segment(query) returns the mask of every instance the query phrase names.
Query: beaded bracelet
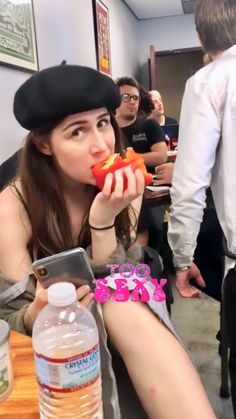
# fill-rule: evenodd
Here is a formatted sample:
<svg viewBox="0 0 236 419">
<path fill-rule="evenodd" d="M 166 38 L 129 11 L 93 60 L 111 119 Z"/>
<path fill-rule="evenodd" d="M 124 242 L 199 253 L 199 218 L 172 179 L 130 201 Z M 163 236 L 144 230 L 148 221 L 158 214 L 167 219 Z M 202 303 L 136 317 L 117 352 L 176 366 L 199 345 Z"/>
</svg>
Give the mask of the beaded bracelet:
<svg viewBox="0 0 236 419">
<path fill-rule="evenodd" d="M 89 224 L 90 229 L 96 230 L 100 231 L 99 230 L 101 231 L 102 230 L 107 230 L 113 228 L 115 224 L 113 223 L 112 225 L 105 227 L 95 227 Z"/>
</svg>

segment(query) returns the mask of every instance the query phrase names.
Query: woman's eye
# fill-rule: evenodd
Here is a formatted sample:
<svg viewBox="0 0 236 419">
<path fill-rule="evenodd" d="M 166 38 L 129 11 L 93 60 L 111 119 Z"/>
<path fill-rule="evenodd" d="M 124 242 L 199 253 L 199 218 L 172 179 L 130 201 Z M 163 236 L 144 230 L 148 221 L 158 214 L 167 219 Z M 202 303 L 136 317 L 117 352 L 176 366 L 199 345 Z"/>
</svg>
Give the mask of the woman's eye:
<svg viewBox="0 0 236 419">
<path fill-rule="evenodd" d="M 72 133 L 72 137 L 77 137 L 82 135 L 83 131 L 81 128 L 76 128 Z"/>
<path fill-rule="evenodd" d="M 104 120 L 103 118 L 100 122 L 99 120 L 98 126 L 101 128 L 102 128 L 110 124 L 110 119 L 106 118 Z"/>
</svg>

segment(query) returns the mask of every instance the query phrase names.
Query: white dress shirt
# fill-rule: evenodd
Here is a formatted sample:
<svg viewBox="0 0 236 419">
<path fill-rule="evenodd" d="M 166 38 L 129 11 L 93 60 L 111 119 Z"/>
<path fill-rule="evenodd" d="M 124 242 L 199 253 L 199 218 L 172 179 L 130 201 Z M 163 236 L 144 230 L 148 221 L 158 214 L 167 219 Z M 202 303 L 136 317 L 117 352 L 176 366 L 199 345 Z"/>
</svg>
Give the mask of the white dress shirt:
<svg viewBox="0 0 236 419">
<path fill-rule="evenodd" d="M 224 52 L 214 61 L 201 69 L 187 81 L 182 104 L 177 158 L 175 163 L 171 191 L 171 212 L 169 224 L 168 239 L 174 255 L 174 266 L 184 267 L 192 263 L 197 237 L 202 219 L 205 206 L 206 188 L 211 185 L 216 211 L 230 251 L 236 254 L 236 45 L 235 45 Z"/>
</svg>

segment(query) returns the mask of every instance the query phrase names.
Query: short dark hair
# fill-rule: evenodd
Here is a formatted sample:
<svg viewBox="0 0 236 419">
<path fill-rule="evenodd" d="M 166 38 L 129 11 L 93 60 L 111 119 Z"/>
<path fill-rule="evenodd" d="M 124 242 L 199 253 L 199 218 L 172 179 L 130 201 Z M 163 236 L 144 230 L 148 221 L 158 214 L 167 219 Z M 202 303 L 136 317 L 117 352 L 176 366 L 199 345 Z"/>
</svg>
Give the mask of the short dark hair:
<svg viewBox="0 0 236 419">
<path fill-rule="evenodd" d="M 139 84 L 134 78 L 126 76 L 122 77 L 121 77 L 116 80 L 116 84 L 120 87 L 126 85 L 133 87 L 135 87 L 139 92 L 140 88 L 139 90 Z"/>
<path fill-rule="evenodd" d="M 195 8 L 195 21 L 196 29 L 199 35 L 205 53 L 215 54 L 225 50 L 236 44 L 236 0 L 197 0 Z"/>
<path fill-rule="evenodd" d="M 139 116 L 148 116 L 150 115 L 154 108 L 154 105 L 151 96 L 147 90 L 141 85 L 139 85 L 140 100 L 139 111 Z"/>
</svg>

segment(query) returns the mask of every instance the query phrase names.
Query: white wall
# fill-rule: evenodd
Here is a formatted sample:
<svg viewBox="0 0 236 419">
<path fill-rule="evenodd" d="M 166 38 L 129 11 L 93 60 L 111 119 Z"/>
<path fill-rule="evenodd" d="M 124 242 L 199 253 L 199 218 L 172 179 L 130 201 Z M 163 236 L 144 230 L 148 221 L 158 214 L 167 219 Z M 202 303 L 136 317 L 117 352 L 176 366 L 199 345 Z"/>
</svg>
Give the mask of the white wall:
<svg viewBox="0 0 236 419">
<path fill-rule="evenodd" d="M 103 0 L 103 3 L 106 4 L 109 10 L 110 24 L 111 47 L 112 55 L 111 59 L 112 63 L 112 77 L 115 79 L 122 76 L 132 76 L 137 77 L 139 69 L 139 46 L 137 42 L 137 35 L 139 27 L 139 22 L 129 10 L 123 2 L 118 0 Z"/>
<path fill-rule="evenodd" d="M 16 120 L 13 115 L 13 98 L 14 94 L 17 89 L 28 77 L 28 73 L 24 73 L 19 70 L 12 70 L 6 67 L 0 66 L 0 163 L 3 161 L 17 149 L 21 146 L 21 142 L 24 135 L 26 131 L 22 128 L 20 126 Z"/>
<path fill-rule="evenodd" d="M 39 65 L 39 69 L 59 64 L 64 58 L 69 63 L 87 65 L 96 68 L 96 59 L 92 4 L 92 0 L 34 0 L 34 8 Z M 109 9 L 110 18 L 112 75 L 114 78 L 125 75 L 137 75 L 139 59 L 138 54 L 138 46 L 135 41 L 138 26 L 138 22 L 121 0 L 103 0 Z M 31 73 L 9 67 L 5 67 L 0 64 L 0 113 L 1 117 L 0 130 L 0 163 L 10 156 L 21 145 L 26 132 L 15 120 L 12 110 L 14 94 L 18 87 L 29 77 Z"/>
<path fill-rule="evenodd" d="M 38 48 L 40 69 L 53 65 L 58 65 L 64 58 L 70 64 L 78 64 L 87 65 L 96 68 L 96 61 L 93 23 L 92 0 L 34 0 L 34 5 Z"/>
<path fill-rule="evenodd" d="M 139 30 L 138 34 L 139 38 L 139 52 L 141 67 L 140 78 L 143 84 L 148 88 L 148 68 L 147 64 L 149 49 L 149 45 L 154 45 L 156 51 L 173 50 L 187 48 L 198 47 L 200 46 L 195 27 L 193 14 L 183 15 L 170 17 L 144 20 L 139 22 Z"/>
<path fill-rule="evenodd" d="M 96 67 L 96 61 L 94 41 L 92 6 L 91 1 L 77 0 L 34 0 L 34 8 L 39 64 L 40 69 L 50 66 L 59 64 L 64 58 L 70 63 L 84 64 Z M 16 122 L 12 110 L 14 94 L 17 88 L 30 76 L 29 72 L 18 70 L 14 68 L 4 67 L 0 65 L 0 107 L 1 113 L 0 136 L 0 162 L 3 161 L 21 146 L 23 138 L 27 132 Z M 87 31 L 90 26 L 92 31 Z"/>
</svg>

